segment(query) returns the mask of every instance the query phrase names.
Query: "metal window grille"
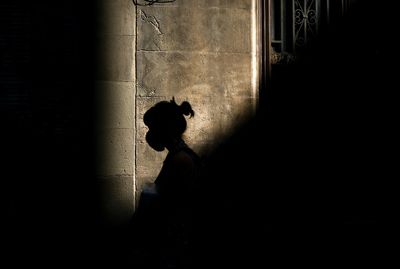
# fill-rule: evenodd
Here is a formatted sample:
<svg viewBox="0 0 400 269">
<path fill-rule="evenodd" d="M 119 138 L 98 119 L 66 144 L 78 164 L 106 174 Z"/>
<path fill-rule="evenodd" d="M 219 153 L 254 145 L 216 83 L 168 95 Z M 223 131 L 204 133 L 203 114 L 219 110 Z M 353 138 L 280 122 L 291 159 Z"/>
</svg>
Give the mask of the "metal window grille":
<svg viewBox="0 0 400 269">
<path fill-rule="evenodd" d="M 270 23 L 270 35 L 272 50 L 271 56 L 272 63 L 286 63 L 294 60 L 298 51 L 312 43 L 320 31 L 327 27 L 336 20 L 345 14 L 355 0 L 271 0 Z"/>
</svg>

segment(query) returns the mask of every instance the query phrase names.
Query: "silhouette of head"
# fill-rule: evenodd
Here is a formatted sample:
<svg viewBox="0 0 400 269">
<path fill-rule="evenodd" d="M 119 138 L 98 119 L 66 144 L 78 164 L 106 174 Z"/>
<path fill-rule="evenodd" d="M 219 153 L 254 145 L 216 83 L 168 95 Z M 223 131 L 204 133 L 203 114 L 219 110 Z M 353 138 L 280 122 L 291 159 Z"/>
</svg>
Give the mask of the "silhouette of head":
<svg viewBox="0 0 400 269">
<path fill-rule="evenodd" d="M 189 102 L 185 101 L 178 105 L 174 98 L 170 101 L 161 101 L 149 109 L 144 115 L 143 119 L 145 124 L 149 129 L 146 135 L 146 141 L 151 147 L 157 151 L 163 151 L 168 145 L 181 138 L 182 135 L 186 129 L 187 125 L 184 115 L 191 117 L 195 115 Z"/>
</svg>

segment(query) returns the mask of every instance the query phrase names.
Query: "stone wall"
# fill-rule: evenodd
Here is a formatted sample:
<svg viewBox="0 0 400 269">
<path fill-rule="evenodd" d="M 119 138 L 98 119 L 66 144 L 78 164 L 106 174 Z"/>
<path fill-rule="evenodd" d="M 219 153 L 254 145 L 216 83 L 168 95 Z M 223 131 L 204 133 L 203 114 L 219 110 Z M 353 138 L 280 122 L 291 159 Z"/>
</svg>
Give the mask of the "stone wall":
<svg viewBox="0 0 400 269">
<path fill-rule="evenodd" d="M 142 118 L 145 111 L 160 100 L 169 100 L 174 96 L 178 103 L 186 100 L 190 102 L 196 114 L 194 118 L 188 120 L 188 127 L 184 137 L 188 144 L 204 157 L 238 127 L 255 108 L 257 97 L 254 73 L 255 56 L 254 31 L 255 1 L 249 0 L 210 1 L 206 0 L 177 0 L 171 3 L 156 4 L 148 6 L 137 6 L 136 14 L 137 18 L 136 85 L 136 108 L 137 118 L 136 141 L 136 164 L 137 194 L 144 184 L 155 180 L 167 152 L 160 153 L 153 150 L 146 144 L 145 137 L 146 130 Z"/>
<path fill-rule="evenodd" d="M 103 210 L 106 219 L 118 223 L 128 220 L 132 214 L 144 184 L 154 181 L 160 169 L 167 152 L 156 152 L 148 146 L 145 140 L 146 128 L 143 123 L 143 115 L 148 108 L 160 101 L 175 98 L 178 103 L 186 100 L 190 102 L 196 114 L 194 118 L 188 120 L 188 128 L 184 138 L 201 156 L 205 157 L 255 111 L 257 100 L 255 33 L 255 0 L 178 0 L 167 3 L 156 3 L 147 6 L 144 0 L 102 0 L 100 9 L 98 43 L 99 68 L 97 78 L 99 124 L 97 132 L 99 153 L 97 162 L 99 183 Z"/>
<path fill-rule="evenodd" d="M 97 126 L 98 149 L 97 174 L 103 219 L 117 224 L 129 220 L 134 210 L 134 197 L 135 145 L 134 141 L 135 131 L 135 80 L 136 8 L 131 0 L 102 0 L 99 8 L 97 45 L 98 49 L 98 60 L 97 89 L 98 93 L 97 108 L 98 121 Z"/>
</svg>

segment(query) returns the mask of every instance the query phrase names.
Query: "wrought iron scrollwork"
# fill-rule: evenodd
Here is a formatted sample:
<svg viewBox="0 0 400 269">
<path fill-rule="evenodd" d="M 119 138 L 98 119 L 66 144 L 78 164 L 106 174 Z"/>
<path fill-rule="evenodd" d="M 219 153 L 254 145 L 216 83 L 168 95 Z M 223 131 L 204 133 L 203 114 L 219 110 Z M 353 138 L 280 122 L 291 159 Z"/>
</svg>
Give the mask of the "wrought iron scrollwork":
<svg viewBox="0 0 400 269">
<path fill-rule="evenodd" d="M 293 42 L 295 48 L 303 47 L 305 45 L 314 37 L 315 37 L 317 33 L 318 21 L 317 10 L 318 12 L 317 1 L 315 0 L 295 0 L 294 5 L 294 13 L 293 11 L 294 19 L 294 23 L 293 27 L 294 31 L 294 38 Z"/>
<path fill-rule="evenodd" d="M 292 63 L 303 49 L 309 46 L 317 39 L 320 32 L 329 29 L 330 25 L 346 14 L 358 0 L 270 0 L 271 6 L 271 16 L 270 20 L 271 30 L 271 46 L 274 51 L 271 54 L 271 62 L 274 64 L 285 64 Z"/>
</svg>

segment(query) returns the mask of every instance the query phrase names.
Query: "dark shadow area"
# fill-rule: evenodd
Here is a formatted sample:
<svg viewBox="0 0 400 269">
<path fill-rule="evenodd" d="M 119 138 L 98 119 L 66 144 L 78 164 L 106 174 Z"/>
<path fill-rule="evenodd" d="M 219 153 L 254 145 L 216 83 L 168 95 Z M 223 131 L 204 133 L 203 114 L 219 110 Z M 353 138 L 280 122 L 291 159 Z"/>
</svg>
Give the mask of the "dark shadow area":
<svg viewBox="0 0 400 269">
<path fill-rule="evenodd" d="M 1 172 L 1 214 L 2 262 L 5 266 L 24 267 L 37 266 L 50 268 L 64 266 L 84 265 L 94 259 L 92 251 L 96 224 L 97 226 L 95 192 L 93 188 L 93 120 L 92 116 L 93 88 L 93 39 L 94 31 L 93 26 L 94 10 L 92 1 L 2 1 L 0 5 L 1 18 L 0 37 L 0 68 Z"/>
<path fill-rule="evenodd" d="M 329 265 L 380 266 L 391 263 L 393 259 L 392 241 L 395 236 L 395 196 L 393 177 L 396 173 L 393 156 L 397 149 L 396 138 L 398 134 L 395 124 L 397 117 L 396 91 L 397 73 L 396 37 L 398 30 L 395 21 L 394 8 L 386 1 L 378 4 L 374 1 L 360 1 L 349 13 L 325 30 L 312 45 L 299 53 L 297 62 L 292 65 L 273 66 L 271 84 L 262 90 L 261 111 L 257 119 L 251 120 L 222 145 L 209 157 L 204 178 L 202 208 L 199 218 L 197 230 L 201 243 L 197 245 L 195 263 L 200 269 L 212 266 L 224 268 L 239 267 L 248 268 L 272 265 L 319 267 Z"/>
<path fill-rule="evenodd" d="M 291 265 L 299 264 L 318 265 L 336 264 L 371 265 L 384 265 L 392 254 L 389 238 L 393 236 L 393 204 L 395 195 L 392 190 L 391 176 L 395 173 L 392 152 L 395 148 L 395 138 L 398 133 L 393 125 L 397 117 L 396 91 L 397 75 L 396 36 L 398 32 L 393 7 L 387 2 L 359 1 L 347 15 L 328 27 L 313 44 L 299 54 L 297 62 L 291 65 L 276 65 L 272 67 L 272 84 L 266 95 L 268 109 L 266 114 L 269 138 L 262 140 L 268 147 L 270 169 L 265 171 L 265 189 L 270 191 L 271 206 L 267 206 L 272 212 L 270 238 L 273 260 Z"/>
<path fill-rule="evenodd" d="M 254 268 L 279 265 L 317 267 L 328 265 L 383 265 L 390 262 L 393 252 L 395 190 L 391 181 L 396 181 L 395 161 L 397 130 L 397 31 L 392 1 L 360 1 L 359 5 L 346 17 L 321 35 L 315 44 L 301 54 L 297 64 L 273 67 L 271 84 L 261 91 L 261 113 L 245 125 L 208 157 L 199 190 L 203 198 L 196 210 L 194 225 L 193 263 L 199 268 Z M 5 15 L 0 18 L 5 22 L 1 39 L 1 57 L 10 63 L 1 65 L 1 122 L 2 174 L 1 201 L 5 219 L 2 228 L 5 262 L 23 266 L 57 267 L 61 265 L 123 268 L 131 263 L 129 256 L 135 237 L 125 236 L 130 227 L 106 227 L 99 215 L 99 205 L 94 175 L 93 114 L 93 82 L 94 32 L 92 22 L 95 15 L 90 1 L 47 1 L 33 2 L 10 1 L 0 4 Z"/>
<path fill-rule="evenodd" d="M 182 137 L 187 127 L 185 116 L 192 118 L 195 114 L 189 102 L 185 101 L 179 105 L 173 100 L 159 102 L 146 111 L 143 117 L 144 124 L 147 126 L 146 141 L 155 151 L 168 151 L 162 167 L 154 183 L 144 188 L 141 194 L 138 207 L 132 220 L 132 239 L 135 243 L 132 254 L 133 266 L 137 268 L 191 268 L 192 259 L 193 231 L 195 219 L 194 215 L 198 215 L 196 210 L 202 195 L 196 186 L 201 178 L 201 171 L 202 165 L 200 157 L 186 144 Z"/>
</svg>

